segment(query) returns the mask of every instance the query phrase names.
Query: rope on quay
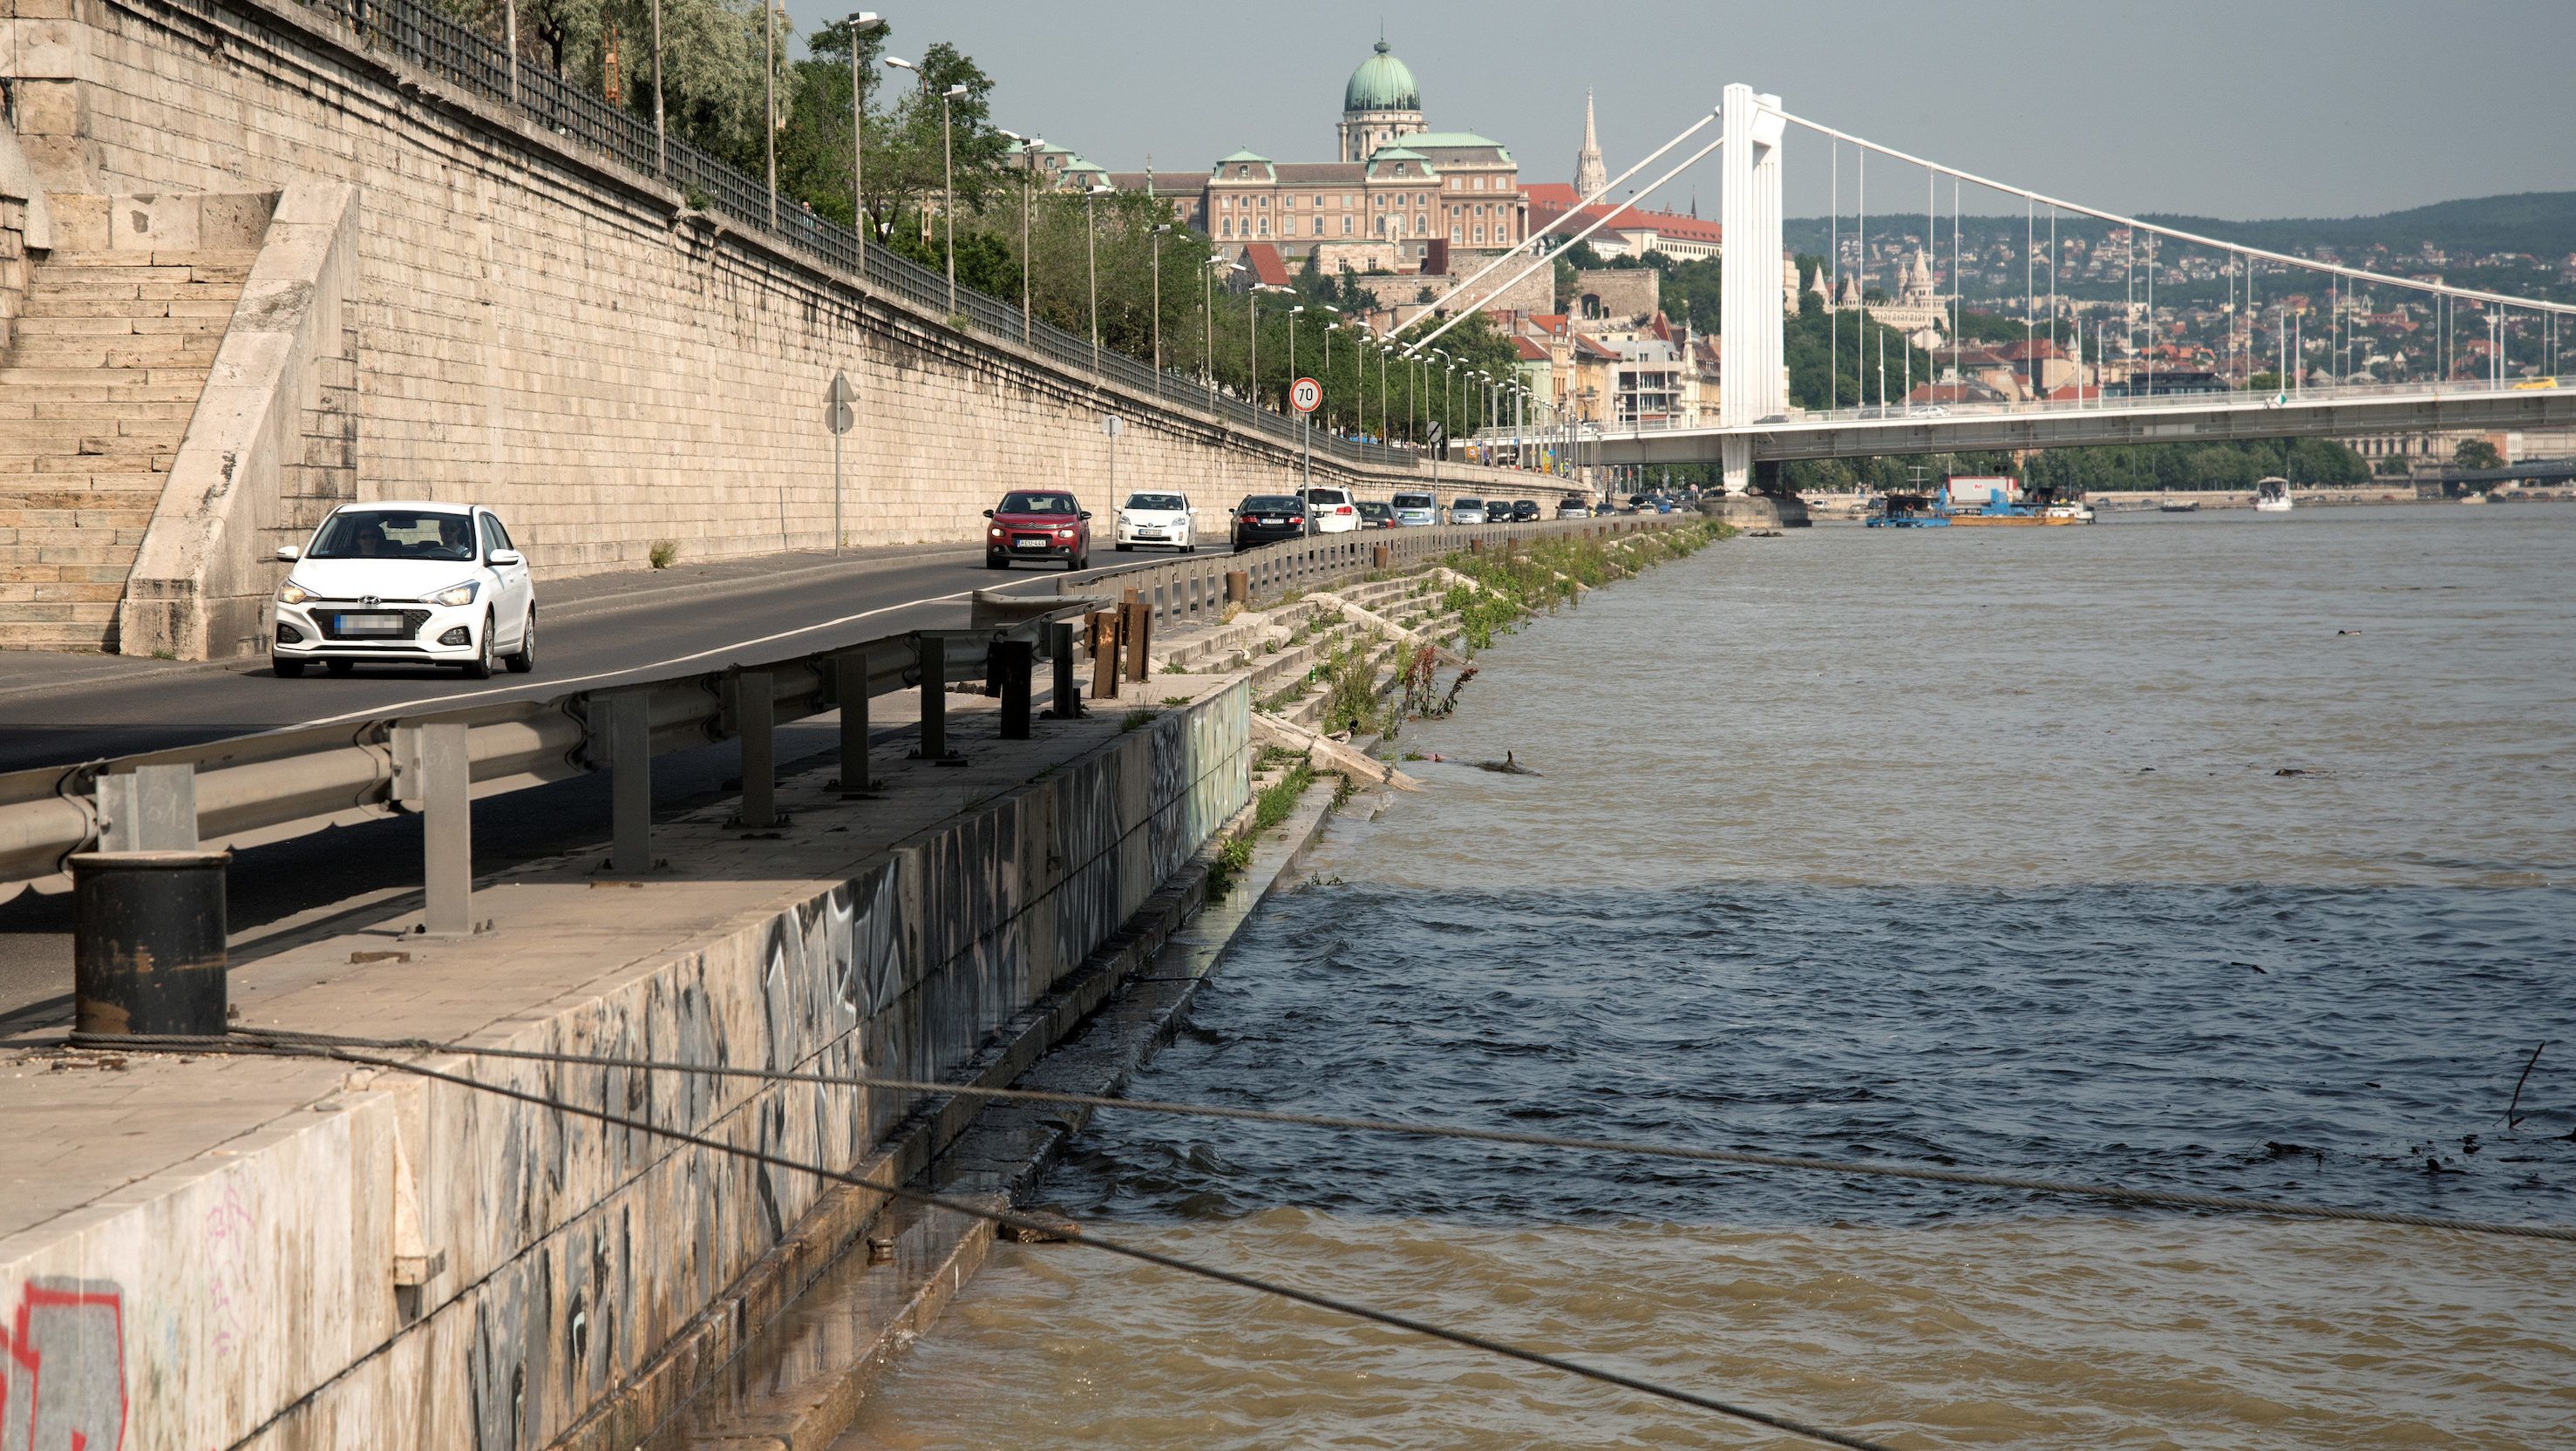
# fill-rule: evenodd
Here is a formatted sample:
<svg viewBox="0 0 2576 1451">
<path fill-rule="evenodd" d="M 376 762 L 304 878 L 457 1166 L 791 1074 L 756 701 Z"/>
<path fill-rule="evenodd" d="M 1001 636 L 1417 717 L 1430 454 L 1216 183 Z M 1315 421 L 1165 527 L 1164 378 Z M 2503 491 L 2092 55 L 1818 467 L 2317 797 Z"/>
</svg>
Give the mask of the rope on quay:
<svg viewBox="0 0 2576 1451">
<path fill-rule="evenodd" d="M 707 1149 L 993 1223 L 998 1226 L 1100 1250 L 1145 1263 L 1552 1370 L 1853 1451 L 1896 1451 L 1882 1443 L 1470 1332 L 1187 1259 L 1096 1234 L 1065 1222 L 1039 1219 L 927 1191 L 884 1182 L 631 1117 L 360 1050 L 322 1035 L 247 1032 L 219 1037 L 137 1035 L 132 1038 L 74 1038 L 72 1046 L 95 1050 L 109 1045 L 142 1050 L 324 1059 L 407 1073 Z"/>
<path fill-rule="evenodd" d="M 419 1039 L 375 1039 L 264 1029 L 238 1031 L 233 1039 L 99 1039 L 79 1045 L 94 1048 L 119 1044 L 211 1050 L 214 1045 L 243 1041 L 387 1052 L 415 1051 L 529 1060 L 578 1066 L 681 1073 L 1174 1115 L 1684 1160 L 1688 1161 L 1990 1187 L 2132 1205 L 2389 1225 L 2484 1235 L 2576 1242 L 2576 1226 L 2491 1221 L 2272 1200 L 2200 1191 L 2150 1189 L 1892 1161 L 1841 1160 L 1749 1150 L 1713 1149 L 1477 1127 L 943 1083 L 466 1045 Z"/>
</svg>

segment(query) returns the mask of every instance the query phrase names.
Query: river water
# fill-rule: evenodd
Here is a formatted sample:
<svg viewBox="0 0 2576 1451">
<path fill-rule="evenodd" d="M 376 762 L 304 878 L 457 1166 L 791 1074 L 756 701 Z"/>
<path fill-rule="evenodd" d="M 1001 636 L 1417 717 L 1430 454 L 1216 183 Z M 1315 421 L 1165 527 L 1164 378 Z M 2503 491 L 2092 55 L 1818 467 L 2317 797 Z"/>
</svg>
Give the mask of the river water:
<svg viewBox="0 0 2576 1451">
<path fill-rule="evenodd" d="M 1453 720 L 1407 728 L 1402 746 L 1469 761 L 1514 753 L 1542 777 L 1422 762 L 1434 790 L 1337 823 L 1307 869 L 1317 880 L 1270 903 L 1134 1094 L 1964 1166 L 2496 1219 L 2576 1221 L 2576 508 L 2427 506 L 2119 518 L 2087 530 L 1888 532 L 1832 527 L 1712 548 L 1498 641 Z M 1542 1347 L 1907 1447 L 2576 1447 L 2576 1260 L 2567 1246 L 2382 1227 L 2129 1212 L 2008 1192 L 1108 1115 L 1049 1179 L 1044 1197 L 1088 1224 L 1174 1252 Z M 1006 1248 L 892 1374 L 845 1448 L 1792 1446 L 1790 1438 L 1073 1248 Z"/>
</svg>

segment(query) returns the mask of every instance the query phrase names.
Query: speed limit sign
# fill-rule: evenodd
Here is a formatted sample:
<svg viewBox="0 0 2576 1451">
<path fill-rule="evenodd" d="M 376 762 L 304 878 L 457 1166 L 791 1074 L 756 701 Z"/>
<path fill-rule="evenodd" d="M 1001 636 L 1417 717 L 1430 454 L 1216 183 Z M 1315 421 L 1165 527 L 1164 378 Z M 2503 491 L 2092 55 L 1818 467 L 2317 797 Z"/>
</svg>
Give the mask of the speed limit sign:
<svg viewBox="0 0 2576 1451">
<path fill-rule="evenodd" d="M 1300 377 L 1293 383 L 1290 393 L 1290 400 L 1294 409 L 1303 414 L 1311 414 L 1319 408 L 1323 396 L 1320 383 L 1311 377 Z"/>
</svg>

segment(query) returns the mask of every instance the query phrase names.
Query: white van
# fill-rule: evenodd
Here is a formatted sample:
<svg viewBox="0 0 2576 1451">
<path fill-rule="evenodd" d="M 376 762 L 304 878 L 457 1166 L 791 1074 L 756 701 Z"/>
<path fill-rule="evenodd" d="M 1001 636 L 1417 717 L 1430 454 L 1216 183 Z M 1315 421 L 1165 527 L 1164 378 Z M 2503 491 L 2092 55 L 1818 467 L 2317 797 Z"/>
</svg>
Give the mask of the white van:
<svg viewBox="0 0 2576 1451">
<path fill-rule="evenodd" d="M 1356 502 L 1349 491 L 1336 487 L 1316 486 L 1303 491 L 1301 496 L 1307 500 L 1314 533 L 1320 534 L 1356 531 L 1360 523 Z"/>
</svg>

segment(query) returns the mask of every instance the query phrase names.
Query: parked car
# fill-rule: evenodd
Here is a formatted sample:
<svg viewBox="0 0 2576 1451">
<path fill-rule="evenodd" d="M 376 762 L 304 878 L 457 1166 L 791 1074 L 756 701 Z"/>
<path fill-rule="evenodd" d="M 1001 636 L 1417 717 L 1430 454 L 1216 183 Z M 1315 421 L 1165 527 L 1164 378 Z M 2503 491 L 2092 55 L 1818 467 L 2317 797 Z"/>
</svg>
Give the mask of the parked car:
<svg viewBox="0 0 2576 1451">
<path fill-rule="evenodd" d="M 1578 496 L 1565 496 L 1557 506 L 1556 517 L 1562 519 L 1582 519 L 1591 517 L 1593 512 L 1588 500 Z"/>
<path fill-rule="evenodd" d="M 985 511 L 988 521 L 986 567 L 1006 570 L 1015 560 L 1060 561 L 1069 572 L 1087 567 L 1091 539 L 1090 512 L 1082 509 L 1073 493 L 1060 490 L 1014 490 L 1006 493 L 997 508 Z"/>
<path fill-rule="evenodd" d="M 1362 500 L 1357 505 L 1361 529 L 1396 528 L 1395 514 L 1391 504 L 1372 500 Z"/>
<path fill-rule="evenodd" d="M 1354 497 L 1349 491 L 1336 487 L 1316 486 L 1301 492 L 1307 501 L 1313 524 L 1313 532 L 1317 534 L 1351 532 L 1361 525 Z"/>
<path fill-rule="evenodd" d="M 1140 546 L 1168 547 L 1184 553 L 1195 551 L 1196 514 L 1186 494 L 1140 491 L 1130 495 L 1118 511 L 1116 549 L 1123 553 Z"/>
<path fill-rule="evenodd" d="M 1391 503 L 1396 525 L 1405 527 L 1436 525 L 1439 518 L 1436 496 L 1428 493 L 1397 493 L 1392 496 Z"/>
<path fill-rule="evenodd" d="M 1237 552 L 1260 545 L 1301 537 L 1305 532 L 1305 507 L 1297 497 L 1281 495 L 1258 495 L 1245 497 L 1236 507 L 1231 532 L 1232 546 Z"/>
<path fill-rule="evenodd" d="M 274 674 L 292 679 L 316 661 L 340 676 L 362 661 L 461 666 L 471 678 L 489 678 L 497 663 L 521 674 L 534 669 L 537 614 L 528 566 L 492 510 L 464 503 L 385 502 L 341 506 L 324 519 L 304 547 L 280 546 L 275 556 L 293 566 L 271 605 L 271 661 Z"/>
<path fill-rule="evenodd" d="M 1511 522 L 1535 522 L 1543 516 L 1540 506 L 1535 500 L 1524 499 L 1514 501 L 1511 505 Z"/>
<path fill-rule="evenodd" d="M 1483 500 L 1461 496 L 1452 499 L 1448 512 L 1448 522 L 1453 525 L 1481 525 L 1488 522 L 1486 507 Z"/>
</svg>

